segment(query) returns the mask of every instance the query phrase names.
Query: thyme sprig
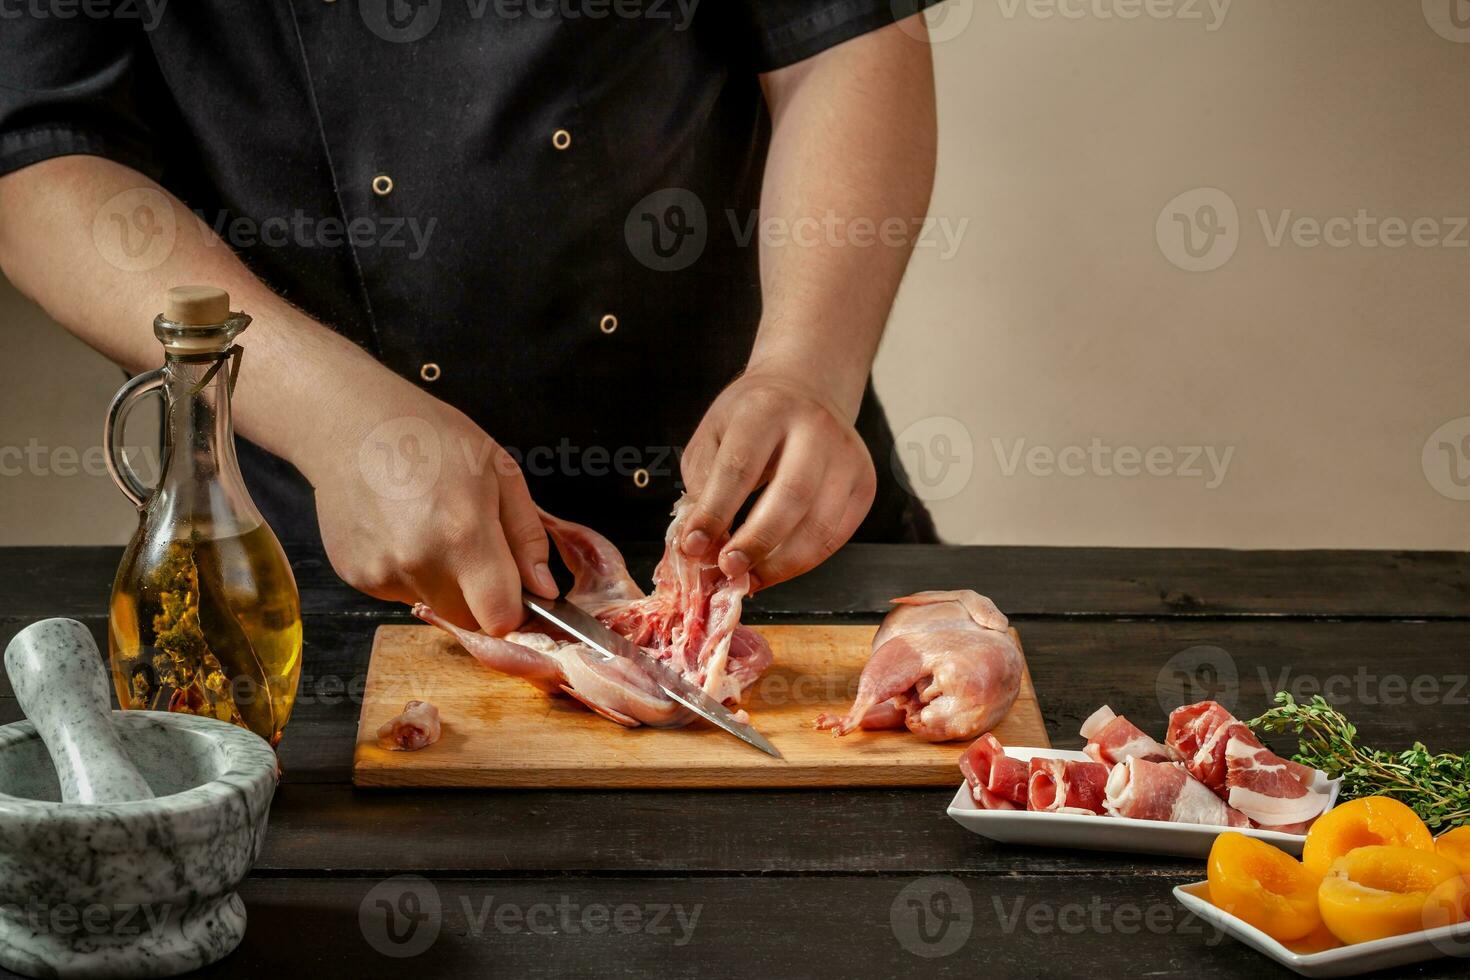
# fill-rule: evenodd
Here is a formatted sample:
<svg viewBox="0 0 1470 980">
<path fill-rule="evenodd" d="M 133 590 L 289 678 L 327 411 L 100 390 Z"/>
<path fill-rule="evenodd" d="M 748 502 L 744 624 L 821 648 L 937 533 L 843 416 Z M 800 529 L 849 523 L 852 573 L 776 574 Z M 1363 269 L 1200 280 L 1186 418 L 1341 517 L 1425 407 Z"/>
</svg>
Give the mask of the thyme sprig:
<svg viewBox="0 0 1470 980">
<path fill-rule="evenodd" d="M 1397 753 L 1365 747 L 1357 743 L 1357 728 L 1319 695 L 1304 703 L 1298 703 L 1289 692 L 1277 692 L 1274 707 L 1247 723 L 1253 728 L 1277 733 L 1290 731 L 1302 737 L 1294 761 L 1325 771 L 1329 777 L 1342 777 L 1340 800 L 1377 795 L 1393 797 L 1410 806 L 1431 829 L 1470 824 L 1470 754 L 1432 753 L 1421 743 Z"/>
</svg>

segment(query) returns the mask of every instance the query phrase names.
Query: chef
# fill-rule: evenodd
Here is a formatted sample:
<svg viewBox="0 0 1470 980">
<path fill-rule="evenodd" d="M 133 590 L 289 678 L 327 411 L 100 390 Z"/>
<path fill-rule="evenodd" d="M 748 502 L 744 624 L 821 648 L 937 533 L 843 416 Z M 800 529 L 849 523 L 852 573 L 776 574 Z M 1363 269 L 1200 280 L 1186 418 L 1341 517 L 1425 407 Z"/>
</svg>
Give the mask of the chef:
<svg viewBox="0 0 1470 980">
<path fill-rule="evenodd" d="M 520 588 L 555 595 L 537 505 L 623 541 L 661 539 L 673 501 L 686 489 L 698 509 L 678 547 L 769 586 L 813 568 L 847 540 L 932 541 L 930 517 L 895 478 L 891 435 L 869 381 L 871 363 L 931 189 L 936 135 L 931 60 L 919 0 L 289 0 L 269 3 L 0 1 L 0 255 L 6 277 L 68 329 L 133 373 L 159 362 L 150 324 L 172 284 L 218 284 L 253 318 L 234 404 L 243 473 L 257 503 L 284 542 L 318 540 L 345 581 L 380 598 L 426 601 L 457 625 L 500 633 L 521 621 Z"/>
</svg>

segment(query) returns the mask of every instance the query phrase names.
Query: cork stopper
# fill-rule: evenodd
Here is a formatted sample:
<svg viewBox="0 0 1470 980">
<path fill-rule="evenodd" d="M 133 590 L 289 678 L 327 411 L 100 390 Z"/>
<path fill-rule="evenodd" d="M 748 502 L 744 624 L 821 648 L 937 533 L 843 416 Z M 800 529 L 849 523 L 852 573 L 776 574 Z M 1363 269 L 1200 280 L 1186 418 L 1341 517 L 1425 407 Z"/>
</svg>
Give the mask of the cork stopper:
<svg viewBox="0 0 1470 980">
<path fill-rule="evenodd" d="M 230 319 L 229 295 L 224 289 L 206 285 L 182 285 L 171 288 L 167 291 L 164 315 L 166 319 L 181 325 L 203 326 L 221 324 Z"/>
<path fill-rule="evenodd" d="M 154 332 L 170 357 L 228 351 L 238 335 L 252 320 L 245 313 L 232 313 L 229 307 L 229 295 L 225 290 L 209 285 L 181 285 L 167 290 L 164 312 L 154 319 Z"/>
</svg>

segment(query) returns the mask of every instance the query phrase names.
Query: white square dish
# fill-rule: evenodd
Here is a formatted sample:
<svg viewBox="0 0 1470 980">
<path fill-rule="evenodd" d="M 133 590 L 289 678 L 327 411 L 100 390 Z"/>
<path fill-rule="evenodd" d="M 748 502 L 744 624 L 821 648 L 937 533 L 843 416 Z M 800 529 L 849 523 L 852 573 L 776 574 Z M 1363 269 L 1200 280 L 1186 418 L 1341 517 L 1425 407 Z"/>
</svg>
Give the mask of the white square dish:
<svg viewBox="0 0 1470 980">
<path fill-rule="evenodd" d="M 1310 953 L 1296 952 L 1235 916 L 1213 905 L 1208 899 L 1208 883 L 1203 881 L 1175 887 L 1174 894 L 1183 905 L 1199 918 L 1302 976 L 1326 978 L 1350 976 L 1417 963 L 1446 956 L 1470 957 L 1470 922 L 1463 923 Z"/>
<path fill-rule="evenodd" d="M 1262 840 L 1299 857 L 1306 837 L 1272 831 L 1154 821 L 1120 817 L 1049 813 L 1023 810 L 984 810 L 976 805 L 966 784 L 962 783 L 947 809 L 948 815 L 972 832 L 1003 843 L 1200 858 L 1206 858 L 1217 834 L 1229 829 Z M 1034 756 L 1090 762 L 1084 753 L 1077 751 L 1019 747 L 1006 747 L 1006 755 L 1027 762 Z M 1328 809 L 1335 805 L 1341 780 L 1333 780 L 1329 794 Z"/>
</svg>

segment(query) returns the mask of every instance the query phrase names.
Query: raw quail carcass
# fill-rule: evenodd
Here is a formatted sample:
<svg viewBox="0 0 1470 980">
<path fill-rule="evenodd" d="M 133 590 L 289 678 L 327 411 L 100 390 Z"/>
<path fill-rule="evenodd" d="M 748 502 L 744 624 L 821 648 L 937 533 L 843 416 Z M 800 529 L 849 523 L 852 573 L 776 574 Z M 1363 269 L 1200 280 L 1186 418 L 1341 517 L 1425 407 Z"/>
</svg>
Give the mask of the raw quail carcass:
<svg viewBox="0 0 1470 980">
<path fill-rule="evenodd" d="M 666 550 L 654 573 L 655 591 L 646 596 L 629 575 L 623 557 L 607 539 L 588 528 L 542 513 L 542 520 L 575 581 L 566 598 L 676 670 L 715 699 L 732 706 L 771 663 L 772 651 L 758 634 L 739 623 L 743 600 L 749 589 L 749 575 L 727 578 L 716 566 L 685 556 L 677 545 L 691 505 L 681 497 L 666 536 Z M 587 645 L 549 630 L 514 632 L 498 638 L 457 628 L 421 602 L 413 608 L 414 615 L 451 633 L 478 661 L 496 671 L 522 678 L 549 692 L 564 692 L 607 719 L 626 726 L 679 727 L 695 717 L 667 696 L 638 664 L 622 658 L 606 659 Z"/>
<path fill-rule="evenodd" d="M 844 736 L 861 728 L 894 728 L 901 724 L 929 742 L 974 737 L 993 728 L 1012 706 L 1020 689 L 1023 667 L 1022 654 L 1008 631 L 1008 620 L 989 599 L 969 590 L 923 592 L 892 600 L 898 607 L 888 614 L 874 638 L 872 654 L 861 675 L 856 700 L 846 715 L 821 715 L 816 726 Z"/>
</svg>

